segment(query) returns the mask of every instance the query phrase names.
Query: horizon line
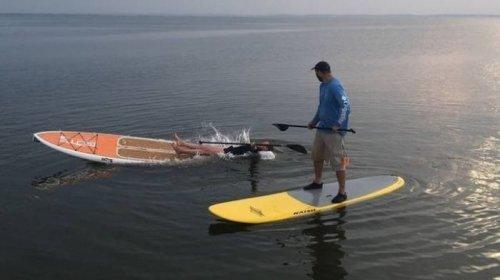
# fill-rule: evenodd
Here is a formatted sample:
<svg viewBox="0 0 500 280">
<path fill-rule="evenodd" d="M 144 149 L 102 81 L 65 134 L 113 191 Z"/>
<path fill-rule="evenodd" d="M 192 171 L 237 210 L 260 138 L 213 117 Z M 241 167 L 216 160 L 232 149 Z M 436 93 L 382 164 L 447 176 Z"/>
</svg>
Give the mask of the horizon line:
<svg viewBox="0 0 500 280">
<path fill-rule="evenodd" d="M 221 14 L 203 14 L 199 13 L 189 14 L 173 13 L 175 14 L 161 13 L 98 13 L 100 12 L 85 13 L 75 12 L 77 13 L 59 12 L 5 12 L 1 12 L 0 15 L 73 15 L 77 16 L 82 15 L 111 16 L 169 16 L 176 17 L 174 16 L 183 17 L 341 17 L 370 16 L 374 17 L 393 16 L 412 16 L 416 17 L 435 16 L 469 17 L 500 17 L 500 14 L 459 14 L 431 13 L 427 14 L 399 13 L 377 14 Z"/>
</svg>

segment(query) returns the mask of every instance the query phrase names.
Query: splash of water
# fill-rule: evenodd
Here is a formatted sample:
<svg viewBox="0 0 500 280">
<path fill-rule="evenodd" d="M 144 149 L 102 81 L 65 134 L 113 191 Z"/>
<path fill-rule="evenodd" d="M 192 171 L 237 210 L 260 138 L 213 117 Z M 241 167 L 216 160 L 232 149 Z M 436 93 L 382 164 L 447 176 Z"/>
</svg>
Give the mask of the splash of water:
<svg viewBox="0 0 500 280">
<path fill-rule="evenodd" d="M 200 136 L 198 137 L 200 141 L 215 142 L 227 142 L 250 143 L 250 128 L 243 128 L 234 132 L 234 133 L 228 135 L 223 133 L 212 124 L 210 123 L 201 125 L 211 130 L 212 134 L 208 136 Z M 259 153 L 260 158 L 264 160 L 271 160 L 275 158 L 275 154 L 271 152 L 265 153 Z M 219 153 L 218 156 L 223 159 L 229 159 L 241 156 L 235 156 L 231 154 Z M 214 146 L 227 147 L 231 145 L 227 144 L 228 145 L 221 144 L 209 144 Z M 248 153 L 242 156 L 247 157 L 252 155 L 252 153 Z"/>
<path fill-rule="evenodd" d="M 250 143 L 250 129 L 241 129 L 230 135 L 224 134 L 212 124 L 210 122 L 204 126 L 208 128 L 212 131 L 212 134 L 208 136 L 204 137 L 205 136 L 199 136 L 199 140 L 203 141 L 212 142 L 233 142 Z M 223 159 L 230 159 L 235 157 L 234 155 L 222 153 L 219 153 L 218 156 Z M 222 147 L 227 147 L 230 145 L 218 144 L 209 144 Z"/>
<path fill-rule="evenodd" d="M 223 133 L 212 124 L 208 123 L 209 124 L 202 124 L 204 127 L 209 128 L 212 132 L 212 134 L 208 136 L 199 136 L 199 141 L 216 142 L 233 142 L 250 143 L 250 128 L 246 129 L 246 128 L 241 129 L 232 134 L 227 135 Z M 226 145 L 219 145 L 220 146 L 228 146 Z M 219 144 L 215 144 L 213 145 L 217 145 Z"/>
</svg>

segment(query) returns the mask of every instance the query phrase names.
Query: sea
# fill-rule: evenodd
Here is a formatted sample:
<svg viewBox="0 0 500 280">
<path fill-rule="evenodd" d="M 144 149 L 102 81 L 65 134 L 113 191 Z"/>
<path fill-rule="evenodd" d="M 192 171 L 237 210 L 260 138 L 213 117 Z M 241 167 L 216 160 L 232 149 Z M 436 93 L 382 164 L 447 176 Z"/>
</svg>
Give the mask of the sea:
<svg viewBox="0 0 500 280">
<path fill-rule="evenodd" d="M 500 279 L 500 181 L 499 177 L 500 125 L 500 17 L 489 16 L 206 16 L 19 14 L 0 14 L 0 279 Z M 73 130 L 172 139 L 174 133 L 189 141 L 211 138 L 266 140 L 303 145 L 310 151 L 315 131 L 293 127 L 282 133 L 272 123 L 306 124 L 313 118 L 318 102 L 319 83 L 310 67 L 320 60 L 328 61 L 347 92 L 351 103 L 350 126 L 358 132 L 344 136 L 351 163 L 346 172 L 348 179 L 387 174 L 404 177 L 406 184 L 403 189 L 385 196 L 322 215 L 263 225 L 244 225 L 220 221 L 207 211 L 215 203 L 273 193 L 307 184 L 314 178 L 311 157 L 282 147 L 274 160 L 211 157 L 168 165 L 143 167 L 98 165 L 74 158 L 32 141 L 34 132 L 53 130 Z M 329 166 L 325 166 L 325 183 L 337 180 Z"/>
</svg>

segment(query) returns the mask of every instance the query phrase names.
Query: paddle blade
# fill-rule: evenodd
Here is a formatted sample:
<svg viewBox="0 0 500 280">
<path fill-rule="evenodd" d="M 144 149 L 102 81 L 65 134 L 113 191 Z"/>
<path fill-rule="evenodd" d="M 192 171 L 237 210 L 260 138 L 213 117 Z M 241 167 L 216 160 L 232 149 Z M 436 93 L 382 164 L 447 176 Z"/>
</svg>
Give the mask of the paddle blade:
<svg viewBox="0 0 500 280">
<path fill-rule="evenodd" d="M 285 145 L 292 150 L 293 150 L 300 153 L 307 154 L 307 150 L 302 145 L 292 144 L 288 144 L 290 145 Z"/>
<path fill-rule="evenodd" d="M 285 124 L 284 124 L 274 123 L 276 124 L 272 124 L 276 127 L 281 131 L 284 131 L 288 129 L 289 127 L 289 125 Z"/>
</svg>

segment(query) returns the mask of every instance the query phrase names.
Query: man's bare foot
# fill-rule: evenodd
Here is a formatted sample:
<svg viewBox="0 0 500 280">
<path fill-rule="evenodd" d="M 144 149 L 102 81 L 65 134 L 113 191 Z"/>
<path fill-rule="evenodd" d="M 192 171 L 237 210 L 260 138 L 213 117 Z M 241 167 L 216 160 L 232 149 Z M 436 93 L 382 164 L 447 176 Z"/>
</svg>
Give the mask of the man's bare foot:
<svg viewBox="0 0 500 280">
<path fill-rule="evenodd" d="M 180 137 L 175 133 L 173 134 L 176 141 L 181 141 Z"/>
<path fill-rule="evenodd" d="M 181 146 L 183 142 L 182 141 L 179 136 L 175 133 L 173 133 L 174 138 L 174 142 L 176 146 Z"/>
</svg>

